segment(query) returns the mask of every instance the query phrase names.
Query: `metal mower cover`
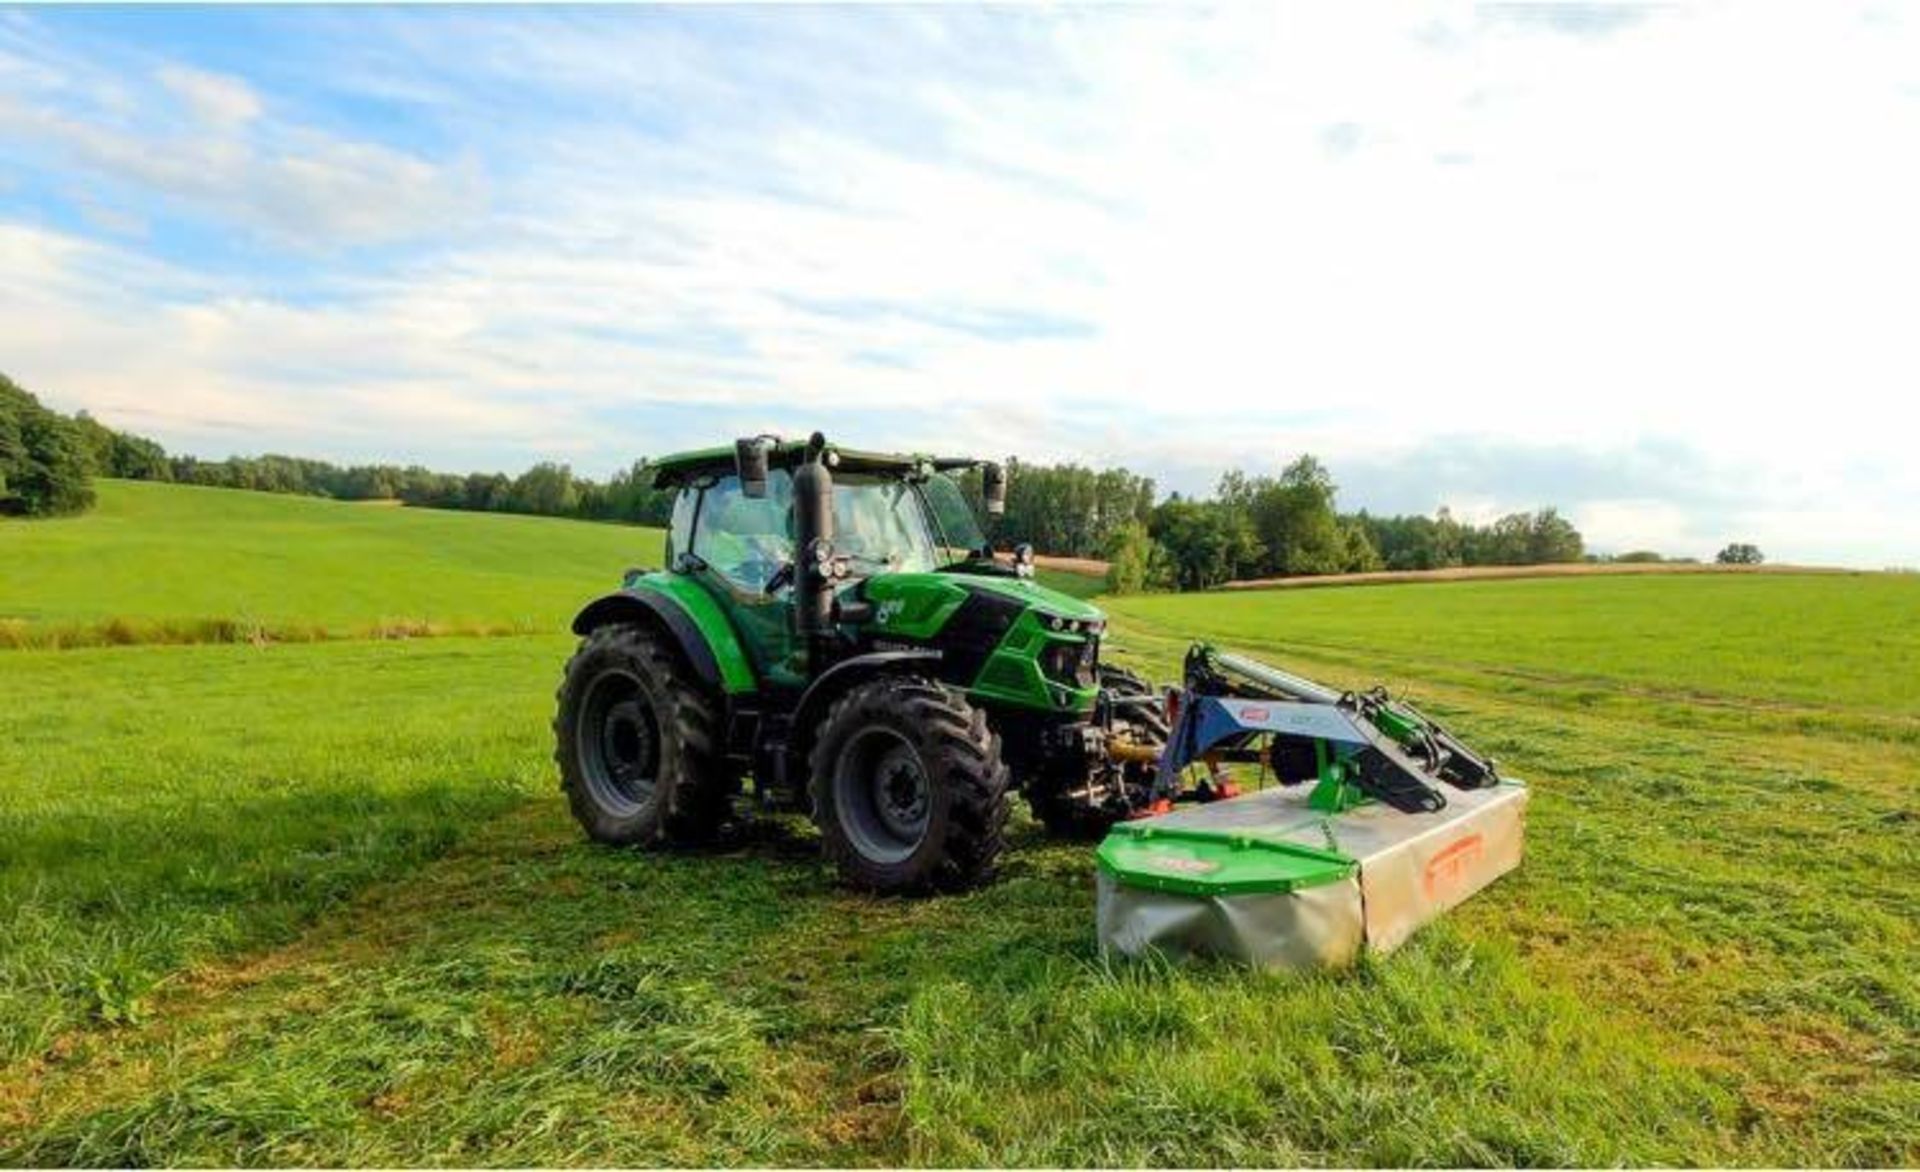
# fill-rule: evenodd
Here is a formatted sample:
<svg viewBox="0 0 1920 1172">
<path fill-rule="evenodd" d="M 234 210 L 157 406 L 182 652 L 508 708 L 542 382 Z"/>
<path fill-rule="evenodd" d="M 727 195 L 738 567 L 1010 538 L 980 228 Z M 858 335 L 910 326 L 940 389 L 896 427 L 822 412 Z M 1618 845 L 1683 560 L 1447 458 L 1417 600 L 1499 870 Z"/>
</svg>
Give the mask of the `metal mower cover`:
<svg viewBox="0 0 1920 1172">
<path fill-rule="evenodd" d="M 1527 787 L 1508 779 L 1495 787 L 1457 792 L 1440 811 L 1409 814 L 1375 802 L 1332 815 L 1312 809 L 1308 787 L 1278 787 L 1116 827 L 1098 849 L 1098 932 L 1102 947 L 1125 955 L 1218 956 L 1269 969 L 1350 964 L 1364 948 L 1388 952 L 1421 927 L 1521 863 Z"/>
</svg>

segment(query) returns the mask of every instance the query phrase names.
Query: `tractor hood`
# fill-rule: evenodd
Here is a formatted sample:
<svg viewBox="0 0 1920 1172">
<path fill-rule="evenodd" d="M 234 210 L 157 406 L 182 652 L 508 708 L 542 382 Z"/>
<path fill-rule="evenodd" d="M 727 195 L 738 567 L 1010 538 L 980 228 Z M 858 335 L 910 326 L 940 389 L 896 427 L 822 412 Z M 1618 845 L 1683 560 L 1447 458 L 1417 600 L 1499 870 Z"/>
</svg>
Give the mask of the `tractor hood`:
<svg viewBox="0 0 1920 1172">
<path fill-rule="evenodd" d="M 860 627 L 873 646 L 883 648 L 898 644 L 935 647 L 942 653 L 942 673 L 980 699 L 1038 711 L 1080 713 L 1092 709 L 1098 693 L 1096 663 L 1105 614 L 1081 600 L 1021 578 L 949 571 L 882 573 L 848 589 L 858 591 L 871 611 Z"/>
<path fill-rule="evenodd" d="M 1105 623 L 1105 613 L 1086 601 L 1042 585 L 1031 579 L 959 572 L 948 572 L 939 576 L 960 580 L 970 587 L 990 591 L 1026 604 L 1048 617 L 1057 617 L 1077 623 Z"/>
<path fill-rule="evenodd" d="M 996 610 L 1010 609 L 1008 603 L 1022 611 L 1033 611 L 1050 626 L 1057 619 L 1061 629 L 1084 631 L 1104 628 L 1105 616 L 1101 610 L 1081 600 L 1022 578 L 947 571 L 887 573 L 866 579 L 860 588 L 866 600 L 875 606 L 875 624 L 878 631 L 913 638 L 930 638 L 972 597 L 983 594 Z"/>
<path fill-rule="evenodd" d="M 943 571 L 911 571 L 907 573 L 877 574 L 849 588 L 874 606 L 872 629 L 877 636 L 931 641 L 962 608 L 971 613 L 994 613 L 1003 617 L 1002 626 L 1028 610 L 1046 629 L 1090 634 L 1106 627 L 1106 616 L 1099 608 L 1025 578 Z"/>
</svg>

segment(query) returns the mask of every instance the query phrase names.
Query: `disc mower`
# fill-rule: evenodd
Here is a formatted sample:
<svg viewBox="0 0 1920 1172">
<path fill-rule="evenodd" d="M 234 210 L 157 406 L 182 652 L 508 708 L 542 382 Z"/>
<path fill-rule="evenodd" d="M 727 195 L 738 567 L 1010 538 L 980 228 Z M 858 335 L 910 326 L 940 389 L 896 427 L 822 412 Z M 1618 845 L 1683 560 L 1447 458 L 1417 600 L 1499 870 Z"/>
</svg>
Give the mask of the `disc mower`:
<svg viewBox="0 0 1920 1172">
<path fill-rule="evenodd" d="M 1463 744 L 1430 716 L 1379 689 L 1341 692 L 1269 665 L 1197 644 L 1187 655 L 1183 685 L 1167 695 L 1172 729 L 1156 767 L 1152 817 L 1117 825 L 1098 849 L 1098 921 L 1102 946 L 1121 952 L 1226 956 L 1265 967 L 1346 963 L 1365 949 L 1389 951 L 1419 927 L 1520 863 L 1527 790 Z M 1242 796 L 1228 766 L 1254 767 L 1264 788 Z M 1183 796 L 1214 800 L 1182 810 L 1173 806 Z"/>
</svg>

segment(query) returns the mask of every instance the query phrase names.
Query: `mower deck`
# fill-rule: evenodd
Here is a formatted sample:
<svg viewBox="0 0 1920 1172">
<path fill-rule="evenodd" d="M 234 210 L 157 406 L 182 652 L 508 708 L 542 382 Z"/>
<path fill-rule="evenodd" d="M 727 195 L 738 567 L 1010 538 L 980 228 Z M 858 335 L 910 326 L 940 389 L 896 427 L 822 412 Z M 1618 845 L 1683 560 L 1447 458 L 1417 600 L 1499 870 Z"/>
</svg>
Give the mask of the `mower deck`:
<svg viewBox="0 0 1920 1172">
<path fill-rule="evenodd" d="M 1219 956 L 1270 969 L 1352 963 L 1364 947 L 1383 953 L 1520 863 L 1528 790 L 1508 779 L 1486 789 L 1447 789 L 1445 809 L 1412 814 L 1375 802 L 1330 815 L 1308 806 L 1312 785 L 1272 788 L 1115 827 L 1098 851 L 1098 933 L 1102 947 L 1127 955 Z"/>
</svg>

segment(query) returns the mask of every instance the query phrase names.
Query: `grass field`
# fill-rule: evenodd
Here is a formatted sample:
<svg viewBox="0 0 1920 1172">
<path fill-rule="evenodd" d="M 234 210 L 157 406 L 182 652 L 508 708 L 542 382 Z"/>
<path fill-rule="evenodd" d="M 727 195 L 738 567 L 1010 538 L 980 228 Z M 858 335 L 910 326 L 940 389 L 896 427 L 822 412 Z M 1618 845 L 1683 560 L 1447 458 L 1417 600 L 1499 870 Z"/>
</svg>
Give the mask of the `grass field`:
<svg viewBox="0 0 1920 1172">
<path fill-rule="evenodd" d="M 1872 576 L 1524 581 L 1129 599 L 1114 603 L 1116 654 L 1167 678 L 1189 636 L 1209 637 L 1346 685 L 1379 679 L 1411 693 L 1535 785 L 1527 865 L 1394 954 L 1347 974 L 1294 976 L 1102 963 L 1093 946 L 1089 850 L 1045 843 L 1023 820 L 1003 883 L 967 896 L 915 902 L 868 899 L 836 889 L 800 821 L 766 820 L 713 851 L 639 856 L 584 844 L 555 794 L 545 724 L 568 638 L 552 635 L 0 651 L 0 1163 L 1560 1163 L 1913 1163 L 1920 1160 L 1920 873 L 1920 580 Z M 41 624 L 243 613 L 355 633 L 399 614 L 513 628 L 551 622 L 635 560 L 631 530 L 111 485 L 100 518 L 0 528 L 0 610 Z M 190 533 L 208 559 L 296 542 L 300 556 L 178 561 L 148 526 L 113 523 L 139 507 Z M 327 547 L 390 560 L 368 570 L 311 553 Z"/>
<path fill-rule="evenodd" d="M 99 506 L 80 518 L 50 523 L 0 524 L 0 641 L 33 644 L 242 641 L 250 635 L 286 639 L 378 633 L 537 631 L 560 630 L 585 591 L 614 587 L 628 566 L 661 564 L 661 531 L 533 517 L 411 509 L 221 489 L 108 480 L 98 483 Z"/>
</svg>

